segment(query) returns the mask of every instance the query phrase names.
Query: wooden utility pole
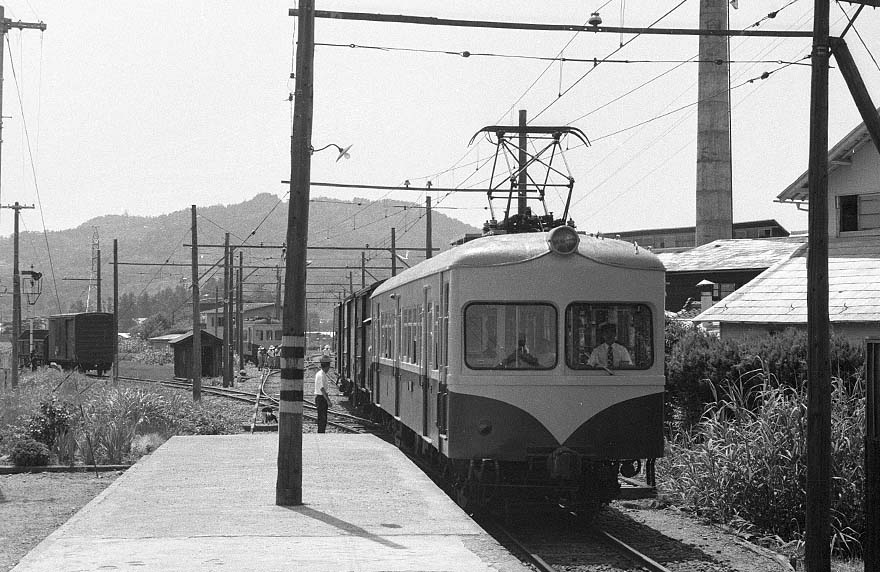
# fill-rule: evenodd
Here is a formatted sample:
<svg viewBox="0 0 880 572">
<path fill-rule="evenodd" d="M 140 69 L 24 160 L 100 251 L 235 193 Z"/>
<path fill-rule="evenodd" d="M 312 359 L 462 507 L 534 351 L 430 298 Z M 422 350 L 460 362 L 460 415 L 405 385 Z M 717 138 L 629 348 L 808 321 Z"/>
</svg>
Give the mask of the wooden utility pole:
<svg viewBox="0 0 880 572">
<path fill-rule="evenodd" d="M 114 324 L 115 340 L 114 347 L 113 374 L 113 379 L 114 383 L 118 383 L 119 371 L 119 321 L 118 268 L 118 239 L 113 239 L 113 262 L 114 266 L 113 275 L 113 294 Z"/>
<path fill-rule="evenodd" d="M 244 277 L 243 272 L 243 251 L 239 250 L 239 263 L 237 279 L 236 298 L 236 337 L 239 356 L 239 362 L 238 367 L 239 371 L 244 370 L 244 351 L 243 328 L 243 281 Z"/>
<path fill-rule="evenodd" d="M 0 5 L 0 169 L 2 169 L 2 138 L 3 116 L 2 108 L 3 100 L 3 71 L 5 38 L 8 31 L 13 28 L 20 29 L 37 29 L 43 31 L 46 29 L 46 24 L 41 22 L 37 23 L 15 22 L 5 18 L 5 8 Z"/>
<path fill-rule="evenodd" d="M 14 235 L 13 296 L 13 333 L 11 375 L 11 383 L 13 388 L 17 388 L 19 376 L 19 361 L 18 340 L 21 328 L 21 289 L 19 267 L 18 240 L 19 234 L 19 211 L 24 208 L 34 208 L 34 206 L 24 206 L 15 201 L 14 205 L 2 206 L 1 208 L 12 208 L 15 212 Z M 3 98 L 3 77 L 4 45 L 7 32 L 12 28 L 21 29 L 38 29 L 44 32 L 46 25 L 42 23 L 13 22 L 5 17 L 5 8 L 0 5 L 0 174 L 2 174 L 2 138 L 3 116 L 2 108 Z"/>
<path fill-rule="evenodd" d="M 361 288 L 366 288 L 366 261 L 365 252 L 361 251 Z"/>
<path fill-rule="evenodd" d="M 102 291 L 101 268 L 101 250 L 97 248 L 96 255 L 96 292 L 97 296 L 96 305 L 96 312 L 103 312 L 102 297 Z"/>
<path fill-rule="evenodd" d="M 396 276 L 397 270 L 397 260 L 396 237 L 396 229 L 392 227 L 391 230 L 391 275 L 392 277 Z"/>
<path fill-rule="evenodd" d="M 198 259 L 199 261 L 197 221 L 197 205 L 191 205 L 191 218 L 192 250 L 191 254 L 192 266 L 191 274 L 192 278 L 192 295 L 193 299 L 192 316 L 193 327 L 192 392 L 193 401 L 200 401 L 201 393 L 202 361 L 201 338 L 200 299 Z"/>
<path fill-rule="evenodd" d="M 807 277 L 808 335 L 807 479 L 806 492 L 805 564 L 808 572 L 830 572 L 830 496 L 831 460 L 830 447 L 831 425 L 831 390 L 829 353 L 828 272 L 828 214 L 827 193 L 828 175 L 829 33 L 829 0 L 814 0 L 814 32 L 812 56 L 811 99 L 809 154 L 809 197 Z"/>
<path fill-rule="evenodd" d="M 21 334 L 21 281 L 19 265 L 19 212 L 23 209 L 33 209 L 34 205 L 26 206 L 16 202 L 12 205 L 2 205 L 0 208 L 8 208 L 14 210 L 13 273 L 13 330 L 11 376 L 11 380 L 12 388 L 16 388 L 18 384 L 19 374 L 19 353 L 18 340 Z M 2 7 L 0 7 L 0 15 L 2 15 Z"/>
<path fill-rule="evenodd" d="M 880 338 L 866 338 L 865 376 L 866 384 L 866 409 L 864 470 L 865 480 L 865 530 L 861 540 L 864 550 L 863 559 L 865 572 L 880 570 Z"/>
<path fill-rule="evenodd" d="M 276 281 L 275 304 L 275 319 L 280 321 L 281 317 L 282 297 L 282 288 L 281 271 L 280 267 L 276 265 Z"/>
<path fill-rule="evenodd" d="M 293 130 L 291 137 L 291 166 L 285 278 L 285 298 L 282 325 L 281 368 L 281 386 L 279 406 L 279 443 L 277 465 L 276 504 L 283 506 L 302 505 L 302 424 L 306 313 L 307 257 L 311 140 L 313 104 L 314 27 L 314 0 L 299 0 L 298 31 L 296 59 Z"/>
<path fill-rule="evenodd" d="M 430 196 L 426 196 L 426 242 L 425 255 L 426 259 L 431 258 L 433 253 L 432 238 L 432 221 L 431 198 Z"/>
<path fill-rule="evenodd" d="M 231 302 L 231 296 L 230 292 L 231 284 L 231 280 L 229 240 L 229 232 L 225 233 L 224 250 L 224 294 L 223 298 L 224 308 L 224 331 L 223 344 L 224 366 L 222 386 L 229 387 L 232 375 L 232 363 L 233 357 L 232 353 Z"/>
<path fill-rule="evenodd" d="M 218 311 L 220 307 L 220 302 L 218 288 L 219 287 L 215 286 L 215 295 L 214 318 L 214 336 L 217 337 L 218 333 Z"/>
<path fill-rule="evenodd" d="M 518 143 L 518 167 L 519 171 L 517 188 L 518 188 L 517 214 L 522 215 L 526 215 L 527 205 L 527 149 L 527 134 L 525 130 L 527 126 L 527 114 L 526 110 L 519 110 L 519 125 L 521 129 L 519 134 Z"/>
</svg>

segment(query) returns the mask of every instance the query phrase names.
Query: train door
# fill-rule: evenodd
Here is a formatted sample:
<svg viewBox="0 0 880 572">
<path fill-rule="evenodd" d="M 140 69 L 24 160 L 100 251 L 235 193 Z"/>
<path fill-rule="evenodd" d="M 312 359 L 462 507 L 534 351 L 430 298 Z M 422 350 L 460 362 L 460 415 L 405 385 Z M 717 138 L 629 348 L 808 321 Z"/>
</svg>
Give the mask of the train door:
<svg viewBox="0 0 880 572">
<path fill-rule="evenodd" d="M 335 335 L 332 341 L 332 349 L 335 354 L 336 360 L 335 368 L 337 372 L 341 371 L 342 364 L 341 363 L 341 341 L 343 333 L 342 310 L 342 301 L 334 309 L 334 315 Z"/>
<path fill-rule="evenodd" d="M 394 415 L 400 417 L 401 376 L 400 371 L 401 346 L 402 326 L 401 321 L 400 296 L 395 297 L 394 324 L 394 337 L 395 341 L 394 356 L 394 383 L 395 387 L 394 392 Z"/>
<path fill-rule="evenodd" d="M 350 380 L 352 376 L 353 349 L 354 331 L 354 298 L 349 298 L 346 302 L 345 306 L 346 324 L 346 335 L 344 357 L 343 377 Z"/>
<path fill-rule="evenodd" d="M 357 406 L 357 388 L 360 382 L 361 376 L 360 362 L 363 350 L 363 317 L 360 297 L 354 297 L 352 300 L 352 331 L 353 335 L 352 340 L 352 358 L 350 366 L 349 384 L 348 386 L 350 399 L 353 406 Z"/>
<path fill-rule="evenodd" d="M 432 357 L 431 346 L 433 337 L 431 334 L 433 311 L 433 304 L 430 285 L 424 287 L 423 300 L 423 309 L 421 318 L 422 324 L 422 342 L 419 378 L 419 383 L 422 390 L 421 394 L 422 402 L 421 412 L 422 420 L 422 435 L 429 436 L 429 416 L 430 382 L 429 369 L 431 365 Z"/>
<path fill-rule="evenodd" d="M 439 378 L 437 397 L 436 420 L 439 435 L 447 435 L 447 399 L 448 395 L 447 386 L 448 352 L 449 297 L 449 288 L 448 273 L 441 273 L 440 282 L 438 329 L 439 340 L 437 345 Z"/>
<path fill-rule="evenodd" d="M 382 329 L 382 316 L 380 312 L 380 306 L 377 302 L 373 308 L 371 325 L 372 331 L 372 350 L 369 357 L 370 361 L 370 370 L 369 389 L 373 403 L 379 404 L 381 395 L 379 357 L 382 353 L 384 349 L 384 332 Z"/>
</svg>

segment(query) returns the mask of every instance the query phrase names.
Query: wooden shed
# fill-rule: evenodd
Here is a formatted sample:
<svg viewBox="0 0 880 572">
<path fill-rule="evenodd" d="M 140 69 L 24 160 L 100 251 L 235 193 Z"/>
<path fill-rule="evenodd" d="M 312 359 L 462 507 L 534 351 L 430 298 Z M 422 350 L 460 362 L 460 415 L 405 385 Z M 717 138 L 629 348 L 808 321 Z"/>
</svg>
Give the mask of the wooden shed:
<svg viewBox="0 0 880 572">
<path fill-rule="evenodd" d="M 201 329 L 202 377 L 216 377 L 222 375 L 222 354 L 223 340 Z M 174 377 L 192 379 L 193 343 L 193 332 L 191 331 L 179 336 L 170 342 L 174 357 Z"/>
</svg>

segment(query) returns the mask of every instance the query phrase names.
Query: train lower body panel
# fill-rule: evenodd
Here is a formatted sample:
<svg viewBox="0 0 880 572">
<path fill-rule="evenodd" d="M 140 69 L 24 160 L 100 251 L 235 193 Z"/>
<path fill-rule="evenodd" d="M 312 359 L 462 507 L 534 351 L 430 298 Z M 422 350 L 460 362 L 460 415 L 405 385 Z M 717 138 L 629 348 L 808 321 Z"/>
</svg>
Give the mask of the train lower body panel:
<svg viewBox="0 0 880 572">
<path fill-rule="evenodd" d="M 366 388 L 369 399 L 397 434 L 399 443 L 431 460 L 441 468 L 462 504 L 484 504 L 496 501 L 527 500 L 562 502 L 571 507 L 597 506 L 619 496 L 619 476 L 634 477 L 645 468 L 645 480 L 653 487 L 653 459 L 663 456 L 663 392 L 660 384 L 616 385 L 481 386 L 477 384 L 442 386 L 438 380 L 402 371 L 376 369 Z"/>
</svg>

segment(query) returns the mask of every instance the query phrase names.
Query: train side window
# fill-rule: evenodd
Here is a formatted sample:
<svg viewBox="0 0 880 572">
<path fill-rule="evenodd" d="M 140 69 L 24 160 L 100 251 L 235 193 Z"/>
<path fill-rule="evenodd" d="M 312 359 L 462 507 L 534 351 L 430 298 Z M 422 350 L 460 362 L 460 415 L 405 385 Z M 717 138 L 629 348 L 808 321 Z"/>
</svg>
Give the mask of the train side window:
<svg viewBox="0 0 880 572">
<path fill-rule="evenodd" d="M 465 364 L 472 369 L 553 369 L 557 363 L 557 315 L 555 306 L 542 303 L 471 303 L 465 309 Z"/>
<path fill-rule="evenodd" d="M 604 367 L 608 358 L 598 350 L 608 347 L 603 333 L 610 330 L 617 334 L 612 369 L 648 369 L 654 364 L 652 316 L 650 308 L 646 304 L 630 303 L 605 303 L 575 302 L 566 309 L 565 325 L 566 364 L 573 369 L 592 369 Z M 616 346 L 623 346 L 624 351 Z"/>
</svg>

